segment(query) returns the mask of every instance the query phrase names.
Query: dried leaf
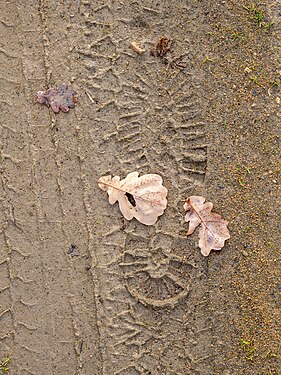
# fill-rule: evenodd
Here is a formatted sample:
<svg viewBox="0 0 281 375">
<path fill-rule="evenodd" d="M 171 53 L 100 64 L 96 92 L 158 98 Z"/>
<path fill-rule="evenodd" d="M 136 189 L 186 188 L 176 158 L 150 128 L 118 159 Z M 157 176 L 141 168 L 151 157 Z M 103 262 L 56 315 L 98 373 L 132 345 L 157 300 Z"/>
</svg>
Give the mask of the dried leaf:
<svg viewBox="0 0 281 375">
<path fill-rule="evenodd" d="M 73 108 L 77 102 L 76 92 L 68 88 L 67 84 L 62 84 L 55 88 L 51 88 L 46 91 L 38 91 L 37 94 L 37 99 L 36 97 L 37 102 L 41 104 L 45 104 L 46 106 L 51 107 L 53 111 L 57 113 L 61 110 L 63 112 L 68 112 L 70 108 Z"/>
<path fill-rule="evenodd" d="M 118 201 L 120 210 L 124 217 L 128 220 L 130 220 L 134 217 L 143 224 L 152 225 L 156 223 L 158 216 L 162 215 L 166 207 L 167 203 L 166 197 L 167 195 L 167 189 L 162 184 L 162 178 L 156 174 L 147 174 L 140 177 L 138 172 L 133 172 L 128 174 L 125 179 L 121 180 L 119 176 L 112 177 L 110 176 L 103 176 L 97 181 L 100 188 L 108 193 L 110 205 Z"/>
<path fill-rule="evenodd" d="M 191 235 L 193 233 L 197 226 L 199 226 L 199 245 L 201 252 L 204 256 L 208 256 L 211 250 L 221 250 L 224 245 L 225 240 L 229 239 L 230 235 L 227 226 L 228 222 L 222 218 L 219 214 L 213 213 L 211 211 L 214 205 L 210 202 L 205 203 L 205 198 L 201 196 L 192 196 L 188 197 L 184 206 L 185 211 L 187 212 L 185 216 L 185 221 L 189 223 L 189 229 L 187 235 Z"/>
<path fill-rule="evenodd" d="M 163 59 L 166 55 L 167 53 L 171 51 L 171 47 L 173 42 L 172 40 L 166 37 L 162 36 L 158 41 L 154 48 L 151 51 L 151 55 L 159 57 Z"/>
</svg>

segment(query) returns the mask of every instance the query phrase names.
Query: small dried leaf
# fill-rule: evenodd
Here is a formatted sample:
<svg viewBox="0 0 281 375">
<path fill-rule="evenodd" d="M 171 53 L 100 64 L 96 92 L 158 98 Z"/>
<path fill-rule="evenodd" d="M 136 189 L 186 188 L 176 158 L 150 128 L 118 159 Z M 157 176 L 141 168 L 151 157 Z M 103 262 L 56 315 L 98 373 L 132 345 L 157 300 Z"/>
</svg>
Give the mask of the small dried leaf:
<svg viewBox="0 0 281 375">
<path fill-rule="evenodd" d="M 172 40 L 164 36 L 161 36 L 156 45 L 151 51 L 151 55 L 156 56 L 162 58 L 164 58 L 167 53 L 171 51 L 171 47 L 173 42 Z"/>
<path fill-rule="evenodd" d="M 37 99 L 36 97 L 37 102 L 41 104 L 45 104 L 46 106 L 51 107 L 54 112 L 57 113 L 61 110 L 63 112 L 68 112 L 70 108 L 73 108 L 77 102 L 76 92 L 68 88 L 67 84 L 62 84 L 55 88 L 51 88 L 46 91 L 38 91 L 37 94 Z"/>
<path fill-rule="evenodd" d="M 192 196 L 187 198 L 184 208 L 186 212 L 185 219 L 186 222 L 189 222 L 189 229 L 187 235 L 189 235 L 193 233 L 197 226 L 199 226 L 199 245 L 201 252 L 204 256 L 208 256 L 211 250 L 221 250 L 224 245 L 225 240 L 229 239 L 230 235 L 227 226 L 228 222 L 222 218 L 219 214 L 213 213 L 211 211 L 214 205 L 210 202 L 205 203 L 205 198 L 200 196 Z"/>
<path fill-rule="evenodd" d="M 110 176 L 103 176 L 97 181 L 100 188 L 108 193 L 109 199 L 109 203 L 113 204 L 118 200 L 120 211 L 127 220 L 131 220 L 134 217 L 143 224 L 152 225 L 156 223 L 158 216 L 162 215 L 166 207 L 167 203 L 166 197 L 167 195 L 167 189 L 162 184 L 162 178 L 156 174 L 147 174 L 140 177 L 138 172 L 130 172 L 125 179 L 121 180 L 119 176 L 112 177 Z"/>
</svg>

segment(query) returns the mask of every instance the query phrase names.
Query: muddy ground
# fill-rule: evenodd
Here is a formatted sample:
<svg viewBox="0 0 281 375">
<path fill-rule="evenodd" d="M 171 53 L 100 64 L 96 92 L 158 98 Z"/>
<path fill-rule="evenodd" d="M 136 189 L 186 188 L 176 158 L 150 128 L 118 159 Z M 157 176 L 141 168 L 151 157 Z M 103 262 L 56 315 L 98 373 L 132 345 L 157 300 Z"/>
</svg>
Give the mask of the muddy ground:
<svg viewBox="0 0 281 375">
<path fill-rule="evenodd" d="M 102 375 L 176 374 L 187 375 L 280 374 L 280 228 L 280 142 L 280 24 L 281 6 L 278 0 L 254 4 L 250 1 L 172 0 L 101 1 L 1 0 L 0 31 L 1 181 L 0 262 L 0 374 L 8 367 L 11 375 Z M 110 206 L 106 194 L 95 184 L 98 177 L 109 173 L 123 177 L 133 170 L 161 175 L 169 192 L 167 210 L 154 226 L 147 227 L 134 220 L 128 222 L 122 218 L 117 205 Z M 204 195 L 230 223 L 231 238 L 221 252 L 212 252 L 208 258 L 202 257 L 197 246 L 197 235 L 187 238 L 182 206 L 186 195 Z M 36 92 L 66 82 L 78 93 L 79 104 L 68 113 L 55 114 L 48 108 L 35 102 Z M 174 44 L 164 60 L 149 52 L 162 35 L 172 39 Z M 128 46 L 133 40 L 147 51 L 139 55 Z"/>
</svg>

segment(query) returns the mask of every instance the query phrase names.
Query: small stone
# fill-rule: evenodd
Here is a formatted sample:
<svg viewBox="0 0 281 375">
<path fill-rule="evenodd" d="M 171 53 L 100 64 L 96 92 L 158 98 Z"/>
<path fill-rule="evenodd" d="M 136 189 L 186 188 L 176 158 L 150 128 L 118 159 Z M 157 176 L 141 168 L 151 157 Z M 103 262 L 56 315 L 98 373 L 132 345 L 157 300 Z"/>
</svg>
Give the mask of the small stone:
<svg viewBox="0 0 281 375">
<path fill-rule="evenodd" d="M 71 257 L 78 256 L 79 256 L 79 252 L 77 246 L 75 244 L 71 244 L 68 249 L 67 251 L 67 255 L 68 253 Z"/>
<path fill-rule="evenodd" d="M 253 70 L 248 67 L 247 66 L 244 70 L 245 73 L 251 73 L 252 71 Z"/>
</svg>

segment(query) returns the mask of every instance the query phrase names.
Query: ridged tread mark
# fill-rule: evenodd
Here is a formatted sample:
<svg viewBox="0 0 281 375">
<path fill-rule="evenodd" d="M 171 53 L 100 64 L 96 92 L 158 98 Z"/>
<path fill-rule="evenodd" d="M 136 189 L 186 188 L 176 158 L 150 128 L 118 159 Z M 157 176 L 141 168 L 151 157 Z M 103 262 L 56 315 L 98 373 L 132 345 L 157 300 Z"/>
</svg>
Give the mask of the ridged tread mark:
<svg viewBox="0 0 281 375">
<path fill-rule="evenodd" d="M 3 216 L 1 219 L 1 249 L 0 278 L 0 294 L 1 298 L 0 319 L 0 331 L 1 353 L 2 356 L 8 356 L 14 344 L 14 338 L 16 326 L 13 311 L 13 304 L 11 286 L 11 273 L 9 263 L 10 251 L 8 244 L 8 240 L 5 233 L 7 223 L 5 215 L 5 207 L 1 205 L 1 212 Z M 3 184 L 3 194 L 0 195 L 5 199 L 4 186 Z"/>
<path fill-rule="evenodd" d="M 88 284 L 93 282 L 86 271 L 86 263 L 83 258 L 89 258 L 88 251 L 84 252 L 84 237 L 83 232 L 87 232 L 84 227 L 75 229 L 80 216 L 81 225 L 84 219 L 83 199 L 74 200 L 72 204 L 67 198 L 70 189 L 70 194 L 77 193 L 73 189 L 73 185 L 66 182 L 75 170 L 79 173 L 80 167 L 76 152 L 76 137 L 71 144 L 67 144 L 69 139 L 73 140 L 73 135 L 69 133 L 69 118 L 58 122 L 56 117 L 52 115 L 49 121 L 50 126 L 46 127 L 46 138 L 43 147 L 48 144 L 46 156 L 53 174 L 53 187 L 48 188 L 50 197 L 54 201 L 49 207 L 56 207 L 55 212 L 44 207 L 45 191 L 41 190 L 39 205 L 39 215 L 42 219 L 42 223 L 45 227 L 53 221 L 56 226 L 58 246 L 61 250 L 58 263 L 64 271 L 65 276 L 60 272 L 56 272 L 58 277 L 61 281 L 62 288 L 59 288 L 54 284 L 49 287 L 56 293 L 61 293 L 61 301 L 66 300 L 63 308 L 65 312 L 59 312 L 60 308 L 55 307 L 53 319 L 57 321 L 63 316 L 67 317 L 60 325 L 59 338 L 64 345 L 56 346 L 56 352 L 53 358 L 54 370 L 57 374 L 72 371 L 78 374 L 87 373 L 99 373 L 99 360 L 96 356 L 96 327 L 94 307 L 94 302 L 92 298 L 92 287 Z M 55 55 L 53 45 L 61 39 L 61 28 L 56 27 L 61 22 L 60 13 L 68 17 L 65 5 L 50 1 L 41 1 L 40 13 L 43 27 L 43 35 L 45 54 L 45 66 L 47 73 L 47 86 L 51 84 L 50 79 L 56 79 L 56 74 L 60 82 L 63 76 L 66 83 L 69 79 L 70 71 L 70 61 L 68 57 L 69 48 L 66 38 L 60 45 L 60 55 Z M 77 243 L 82 257 L 77 260 L 71 260 L 66 253 L 69 246 L 73 242 Z M 33 151 L 34 160 L 44 160 L 44 153 L 38 152 L 41 146 L 38 141 Z M 41 162 L 35 167 L 39 173 L 44 173 L 38 178 L 45 178 L 44 174 L 46 166 L 40 165 Z M 68 176 L 68 164 L 73 167 L 73 172 Z M 89 357 L 94 358 L 94 362 L 85 362 Z M 68 137 L 63 136 L 64 132 L 57 133 L 58 129 L 63 130 Z M 50 238 L 50 242 L 57 246 L 55 241 Z M 65 339 L 63 337 L 66 332 L 69 338 Z M 50 260 L 46 258 L 45 262 L 49 265 Z M 78 211 L 75 219 L 74 210 Z M 63 68 L 67 62 L 68 69 Z M 59 360 L 65 356 L 64 362 Z M 73 153 L 69 152 L 74 146 Z M 75 124 L 75 118 L 71 123 Z M 36 131 L 33 135 L 36 139 Z M 91 309 L 89 306 L 91 300 Z"/>
<path fill-rule="evenodd" d="M 89 271 L 89 266 L 92 261 L 90 252 L 92 237 L 92 229 L 89 223 L 90 210 L 87 201 L 86 186 L 84 182 L 82 159 L 80 147 L 81 141 L 78 124 L 81 120 L 73 109 L 67 118 L 53 117 L 50 135 L 54 151 L 54 159 L 56 164 L 57 184 L 60 195 L 59 201 L 62 220 L 60 224 L 64 238 L 65 248 L 75 241 L 81 256 L 77 261 L 67 258 L 68 270 L 69 275 L 68 280 L 71 293 L 69 300 L 72 311 L 72 322 L 76 340 L 75 348 L 78 361 L 77 374 L 99 374 L 102 366 L 102 360 L 99 348 L 99 331 L 96 319 L 96 307 L 93 280 Z M 76 72 L 69 52 L 75 44 L 75 38 L 68 38 L 69 32 L 64 40 L 64 55 L 59 54 L 53 57 L 52 52 L 55 48 L 57 41 L 61 39 L 61 29 L 56 27 L 60 20 L 60 14 L 64 14 L 66 19 L 70 19 L 73 11 L 77 11 L 75 4 L 66 4 L 56 5 L 52 12 L 48 7 L 55 5 L 45 1 L 46 13 L 46 30 L 54 29 L 53 37 L 45 47 L 49 51 L 50 67 L 54 65 L 54 59 L 61 68 L 49 75 L 60 80 L 65 76 L 64 81 L 68 80 Z M 67 65 L 67 71 L 65 71 L 64 65 Z M 70 28 L 66 25 L 65 30 Z M 68 199 L 69 195 L 72 199 Z"/>
<path fill-rule="evenodd" d="M 4 118 L 7 132 L 5 136 L 5 147 L 11 156 L 5 158 L 5 167 L 3 173 L 3 182 L 6 198 L 6 214 L 4 234 L 6 246 L 9 253 L 7 263 L 9 265 L 11 306 L 9 310 L 13 317 L 13 331 L 14 339 L 9 348 L 12 359 L 11 365 L 14 372 L 34 374 L 40 372 L 43 366 L 48 373 L 50 373 L 50 360 L 47 353 L 41 351 L 41 345 L 44 341 L 47 328 L 45 323 L 46 319 L 42 315 L 45 298 L 42 303 L 46 283 L 43 282 L 40 253 L 35 250 L 39 242 L 36 233 L 36 224 L 34 214 L 34 190 L 31 194 L 30 179 L 32 162 L 29 151 L 29 134 L 27 128 L 28 119 L 21 108 L 26 106 L 26 100 L 21 90 L 16 101 L 13 93 L 17 91 L 17 82 L 14 89 L 6 87 L 6 98 L 12 105 L 13 110 L 18 112 L 16 119 L 13 112 Z M 13 76 L 17 78 L 19 83 L 26 84 L 26 79 L 23 59 L 26 55 L 21 49 L 22 36 L 30 31 L 25 29 L 19 31 L 20 25 L 18 9 L 13 7 L 5 9 L 17 19 L 13 35 L 13 39 L 7 38 L 11 45 L 19 54 L 17 68 Z M 12 86 L 13 82 L 7 81 Z"/>
<path fill-rule="evenodd" d="M 50 119 L 38 108 L 31 112 L 28 107 L 33 101 L 33 96 L 38 88 L 38 83 L 45 80 L 46 67 L 38 57 L 44 55 L 40 38 L 30 48 L 22 49 L 21 45 L 28 47 L 30 31 L 37 31 L 40 25 L 39 13 L 35 11 L 34 2 L 26 2 L 23 9 L 20 3 L 15 9 L 6 8 L 15 15 L 16 31 L 11 35 L 17 40 L 10 44 L 19 54 L 17 69 L 12 76 L 18 79 L 5 78 L 5 104 L 9 110 L 11 108 L 18 113 L 16 120 L 13 112 L 5 118 L 5 123 L 1 129 L 4 133 L 1 166 L 1 198 L 5 203 L 2 213 L 6 215 L 1 220 L 1 240 L 5 254 L 1 254 L 0 264 L 4 267 L 9 266 L 9 275 L 1 272 L 0 284 L 5 285 L 1 290 L 1 296 L 5 296 L 6 308 L 0 311 L 1 329 L 1 357 L 11 353 L 12 357 L 12 370 L 16 373 L 25 374 L 80 373 L 75 362 L 75 341 L 73 328 L 79 339 L 79 318 L 75 328 L 69 324 L 74 315 L 73 310 L 69 310 L 69 306 L 75 306 L 74 295 L 83 293 L 87 286 L 83 286 L 83 292 L 77 291 L 71 296 L 69 285 L 71 281 L 63 282 L 66 278 L 58 267 L 66 268 L 63 263 L 68 256 L 63 253 L 58 253 L 49 238 L 62 238 L 57 229 L 61 224 L 62 211 L 49 210 L 45 202 L 59 201 L 53 187 L 48 190 L 48 179 L 52 179 L 51 170 L 54 166 L 54 149 L 51 142 L 46 146 L 49 134 Z M 75 314 L 83 316 L 86 298 Z M 24 92 L 21 90 L 17 99 L 12 95 L 17 92 L 20 82 L 24 87 Z M 48 126 L 38 125 L 39 113 L 43 124 Z M 7 317 L 11 317 L 12 321 L 10 330 Z M 42 138 L 46 149 L 40 149 Z M 85 329 L 86 322 L 82 321 L 80 326 Z M 85 277 L 83 281 L 91 282 L 90 277 Z M 84 352 L 91 350 L 84 345 Z M 88 307 L 90 318 L 93 312 Z M 81 339 L 89 333 L 83 332 Z M 90 336 L 84 340 L 89 344 Z M 72 277 L 76 269 L 74 265 L 72 272 Z M 66 253 L 67 247 L 61 246 Z M 11 37 L 4 39 L 11 42 Z M 72 267 L 68 260 L 68 268 Z M 83 260 L 80 268 L 84 268 Z M 93 333 L 90 326 L 88 332 Z M 59 181 L 54 181 L 54 187 Z M 89 319 L 86 314 L 87 325 Z"/>
<path fill-rule="evenodd" d="M 193 78 L 185 78 L 181 72 L 166 72 L 166 67 L 162 74 L 158 73 L 159 66 L 152 62 L 142 64 L 135 68 L 145 73 L 131 73 L 132 79 L 128 80 L 128 72 L 123 67 L 122 62 L 105 69 L 98 70 L 100 56 L 98 53 L 93 57 L 97 67 L 97 72 L 89 77 L 87 85 L 91 89 L 96 101 L 100 102 L 100 96 L 110 98 L 101 105 L 97 105 L 96 110 L 102 114 L 102 122 L 109 122 L 113 120 L 116 124 L 116 132 L 107 134 L 105 129 L 105 148 L 108 139 L 114 136 L 121 146 L 120 154 L 116 156 L 127 170 L 133 163 L 140 169 L 154 165 L 161 173 L 166 173 L 167 169 L 173 167 L 182 180 L 193 181 L 195 185 L 203 182 L 206 168 L 206 162 L 207 144 L 205 140 L 204 125 L 199 115 L 201 109 L 193 97 L 197 86 L 193 84 Z M 179 154 L 173 155 L 173 145 L 181 145 Z M 164 159 L 166 163 L 168 159 L 162 157 L 169 154 L 168 167 L 160 162 Z M 180 89 L 185 94 L 179 94 Z M 113 77 L 116 82 L 112 85 Z M 106 36 L 106 40 L 111 37 Z M 148 83 L 148 78 L 152 83 Z"/>
<path fill-rule="evenodd" d="M 130 294 L 142 303 L 156 307 L 172 307 L 177 303 L 188 295 L 190 288 L 190 281 L 192 269 L 196 267 L 181 256 L 174 254 L 172 250 L 173 246 L 173 235 L 164 235 L 156 232 L 154 236 L 150 238 L 144 238 L 136 234 L 130 233 L 126 239 L 125 250 L 123 256 L 123 262 L 119 263 L 124 273 L 127 283 L 127 287 Z"/>
<path fill-rule="evenodd" d="M 128 5 L 111 2 L 97 10 L 91 2 L 81 2 L 82 28 L 86 32 L 76 48 L 81 64 L 81 73 L 77 81 L 86 92 L 85 100 L 88 104 L 87 114 L 92 142 L 83 162 L 88 173 L 86 178 L 90 186 L 94 186 L 97 176 L 107 173 L 123 175 L 137 168 L 141 173 L 156 172 L 162 174 L 169 190 L 169 207 L 154 228 L 145 228 L 134 221 L 122 224 L 117 207 L 110 207 L 97 188 L 95 195 L 90 196 L 89 202 L 95 211 L 93 222 L 95 229 L 93 241 L 97 258 L 93 270 L 95 281 L 99 283 L 98 294 L 100 301 L 98 307 L 105 374 L 115 368 L 115 373 L 127 374 L 150 373 L 156 374 L 169 373 L 199 374 L 208 371 L 209 351 L 204 345 L 212 340 L 206 310 L 207 304 L 197 305 L 197 299 L 206 299 L 207 278 L 202 270 L 204 263 L 202 259 L 193 255 L 194 243 L 183 236 L 177 234 L 183 222 L 182 207 L 186 193 L 198 193 L 202 191 L 207 159 L 206 125 L 204 121 L 205 101 L 198 71 L 194 66 L 195 53 L 190 47 L 190 56 L 187 60 L 187 73 L 169 69 L 148 55 L 136 56 L 128 47 L 130 41 L 141 38 L 150 42 L 151 47 L 161 33 L 167 33 L 167 27 L 163 30 L 163 18 L 175 14 L 165 2 L 158 7 L 147 1 Z M 125 322 L 117 318 L 128 310 L 135 310 L 134 319 L 143 323 L 138 328 L 132 323 L 129 328 Z M 169 351 L 177 341 L 183 342 L 179 359 L 173 357 L 168 364 L 163 354 Z M 185 338 L 191 324 L 204 343 Z M 190 13 L 190 20 L 203 30 L 200 20 L 200 10 Z M 137 243 L 133 250 L 128 250 L 128 244 L 133 232 Z M 152 325 L 159 322 L 160 338 L 154 337 Z M 176 288 L 172 280 L 182 280 L 177 273 L 191 282 L 185 281 Z M 149 339 L 139 346 L 136 339 L 142 335 Z M 180 290 L 184 290 L 188 298 L 176 298 Z M 147 242 L 139 255 L 142 238 L 146 238 Z M 149 25 L 143 23 L 145 14 L 149 14 Z M 183 10 L 185 4 L 179 3 L 176 8 Z M 172 332 L 178 338 L 169 337 L 168 332 Z M 141 25 L 140 29 L 133 29 L 136 24 Z M 171 237 L 173 244 L 166 244 Z M 180 45 L 186 49 L 186 41 Z M 155 322 L 146 322 L 155 318 Z M 139 359 L 136 367 L 135 358 Z"/>
<path fill-rule="evenodd" d="M 15 214 L 14 201 L 17 201 L 20 195 L 24 197 L 25 193 L 24 184 L 26 181 L 20 172 L 22 167 L 26 167 L 28 162 L 28 158 L 24 149 L 25 143 L 25 137 L 22 133 L 19 124 L 20 115 L 16 120 L 12 111 L 18 110 L 20 113 L 20 108 L 18 102 L 15 103 L 15 96 L 18 90 L 21 74 L 20 64 L 21 55 L 15 56 L 13 53 L 13 58 L 16 62 L 9 65 L 6 71 L 6 76 L 2 78 L 1 86 L 5 93 L 5 100 L 0 102 L 5 105 L 5 109 L 2 114 L 1 133 L 1 138 L 2 142 L 0 153 L 1 176 L 0 189 L 1 193 L 0 198 L 1 202 L 0 257 L 0 261 L 2 268 L 0 275 L 1 293 L 0 325 L 1 357 L 12 355 L 17 355 L 14 351 L 15 345 L 20 344 L 19 339 L 19 334 L 21 327 L 21 323 L 18 318 L 17 300 L 21 307 L 28 308 L 33 304 L 15 294 L 15 283 L 20 279 L 25 288 L 30 284 L 30 280 L 19 277 L 13 263 L 14 255 L 21 256 L 23 260 L 28 258 L 29 239 L 26 230 L 27 224 L 23 218 L 19 220 L 17 210 Z M 17 22 L 16 13 L 13 5 L 7 5 L 1 14 L 11 22 L 2 22 L 1 35 L 8 51 L 11 46 L 15 47 L 13 51 L 19 51 L 16 26 Z M 21 240 L 23 241 L 24 251 L 14 244 Z M 21 93 L 16 100 L 22 101 Z M 14 15 L 14 23 L 10 21 Z M 27 324 L 26 329 L 31 329 Z M 9 79 L 10 75 L 15 79 Z M 16 363 L 13 369 L 17 369 Z M 14 181 L 16 175 L 18 180 Z M 6 52 L 5 55 L 12 55 Z"/>
</svg>

